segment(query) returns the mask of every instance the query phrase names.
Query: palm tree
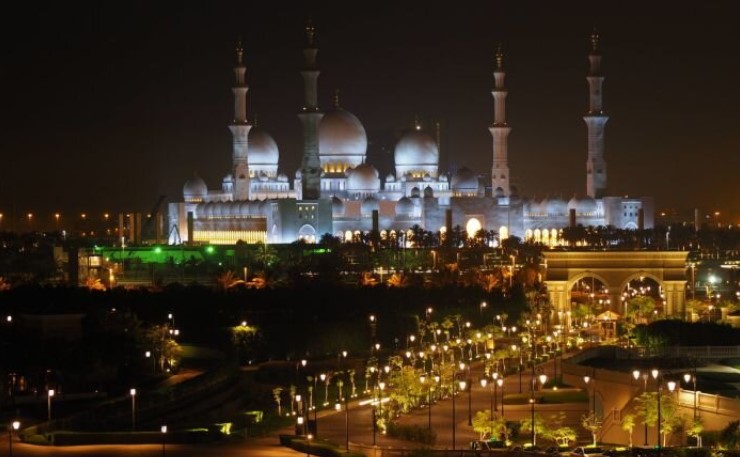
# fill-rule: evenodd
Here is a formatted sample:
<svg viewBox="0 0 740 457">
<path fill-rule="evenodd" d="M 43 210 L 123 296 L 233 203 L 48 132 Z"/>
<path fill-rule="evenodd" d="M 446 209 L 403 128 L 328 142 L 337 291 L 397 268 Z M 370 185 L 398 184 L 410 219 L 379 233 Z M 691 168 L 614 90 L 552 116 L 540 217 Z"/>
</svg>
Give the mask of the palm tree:
<svg viewBox="0 0 740 457">
<path fill-rule="evenodd" d="M 101 282 L 99 278 L 87 277 L 85 282 L 85 286 L 90 290 L 99 291 L 105 291 L 106 289 L 105 285 Z"/>
<path fill-rule="evenodd" d="M 278 416 L 282 416 L 281 403 L 281 394 L 283 390 L 283 388 L 281 387 L 277 387 L 272 390 L 273 396 L 274 399 L 277 404 L 278 410 Z"/>
<path fill-rule="evenodd" d="M 219 276 L 217 280 L 223 290 L 226 291 L 239 284 L 244 284 L 244 280 L 237 277 L 233 271 L 229 270 Z"/>
<path fill-rule="evenodd" d="M 395 273 L 387 280 L 387 284 L 392 287 L 397 287 L 401 288 L 409 286 L 409 278 L 402 272 Z"/>
</svg>

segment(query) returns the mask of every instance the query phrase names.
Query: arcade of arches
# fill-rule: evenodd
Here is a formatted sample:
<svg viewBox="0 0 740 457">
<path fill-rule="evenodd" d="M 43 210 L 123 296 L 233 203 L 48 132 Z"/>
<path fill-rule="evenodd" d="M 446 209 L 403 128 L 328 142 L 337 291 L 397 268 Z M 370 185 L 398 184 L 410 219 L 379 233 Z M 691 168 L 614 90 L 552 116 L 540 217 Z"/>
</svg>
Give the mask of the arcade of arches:
<svg viewBox="0 0 740 457">
<path fill-rule="evenodd" d="M 682 316 L 685 312 L 686 275 L 688 251 L 544 251 L 546 269 L 544 282 L 547 288 L 549 301 L 554 312 L 570 312 L 571 305 L 583 291 L 580 287 L 584 282 L 600 285 L 587 290 L 592 298 L 597 295 L 603 310 L 610 310 L 621 314 L 625 313 L 621 306 L 623 294 L 635 280 L 650 279 L 659 285 L 664 316 Z"/>
</svg>

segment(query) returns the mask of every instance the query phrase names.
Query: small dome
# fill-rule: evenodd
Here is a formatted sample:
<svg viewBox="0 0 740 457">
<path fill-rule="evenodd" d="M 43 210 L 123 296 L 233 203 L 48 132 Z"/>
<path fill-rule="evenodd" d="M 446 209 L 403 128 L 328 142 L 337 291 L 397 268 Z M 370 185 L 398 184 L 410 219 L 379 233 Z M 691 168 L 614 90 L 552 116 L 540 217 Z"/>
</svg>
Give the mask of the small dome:
<svg viewBox="0 0 740 457">
<path fill-rule="evenodd" d="M 394 158 L 396 166 L 438 166 L 439 154 L 438 147 L 434 139 L 426 133 L 419 130 L 412 130 L 403 135 L 395 147 L 394 154 Z"/>
<path fill-rule="evenodd" d="M 288 177 L 284 173 L 280 173 L 277 178 L 277 181 L 280 182 L 288 182 Z"/>
<path fill-rule="evenodd" d="M 575 196 L 573 196 L 569 201 L 567 205 L 568 212 L 572 209 L 578 211 L 579 203 L 579 199 Z"/>
<path fill-rule="evenodd" d="M 387 182 L 395 182 L 395 176 L 392 174 L 388 174 L 385 180 Z"/>
<path fill-rule="evenodd" d="M 201 199 L 207 196 L 208 191 L 207 186 L 204 180 L 197 175 L 193 175 L 183 186 L 183 195 L 186 200 L 193 199 Z"/>
<path fill-rule="evenodd" d="M 365 164 L 361 164 L 353 169 L 348 169 L 346 173 L 348 177 L 347 184 L 347 188 L 349 192 L 378 192 L 380 189 L 380 185 L 379 174 L 376 168 L 371 165 Z"/>
<path fill-rule="evenodd" d="M 371 196 L 364 198 L 361 204 L 361 211 L 363 215 L 368 215 L 372 213 L 372 211 L 379 209 L 379 203 L 377 199 Z"/>
<path fill-rule="evenodd" d="M 563 200 L 559 198 L 554 198 L 549 201 L 547 211 L 548 215 L 558 216 L 567 215 L 567 203 Z"/>
<path fill-rule="evenodd" d="M 446 174 L 443 174 L 439 176 L 438 181 L 441 182 L 448 182 L 448 178 Z"/>
<path fill-rule="evenodd" d="M 279 159 L 279 151 L 276 143 L 270 134 L 258 127 L 252 127 L 249 132 L 248 137 L 248 162 L 250 166 L 278 165 Z"/>
<path fill-rule="evenodd" d="M 295 178 L 297 179 L 301 179 L 302 177 L 302 173 L 301 169 L 298 169 L 295 173 Z"/>
<path fill-rule="evenodd" d="M 577 212 L 581 214 L 586 214 L 588 215 L 595 214 L 597 210 L 597 206 L 596 201 L 592 198 L 587 196 L 580 200 Z"/>
<path fill-rule="evenodd" d="M 470 169 L 466 167 L 462 167 L 452 176 L 451 183 L 451 187 L 453 191 L 466 193 L 467 194 L 478 192 L 480 184 L 477 175 Z"/>
<path fill-rule="evenodd" d="M 411 199 L 407 197 L 403 197 L 399 199 L 396 205 L 395 211 L 397 216 L 409 216 L 413 212 L 414 208 L 413 203 Z"/>
<path fill-rule="evenodd" d="M 334 195 L 332 198 L 332 213 L 333 217 L 339 217 L 344 216 L 345 210 L 345 205 L 343 201 Z"/>
<path fill-rule="evenodd" d="M 346 156 L 364 156 L 367 149 L 367 137 L 365 129 L 357 117 L 353 114 L 341 108 L 337 108 L 324 114 L 318 126 L 319 134 L 319 155 Z"/>
<path fill-rule="evenodd" d="M 261 182 L 265 182 L 269 181 L 269 176 L 263 171 L 261 172 L 260 172 L 258 176 L 258 180 Z"/>
</svg>

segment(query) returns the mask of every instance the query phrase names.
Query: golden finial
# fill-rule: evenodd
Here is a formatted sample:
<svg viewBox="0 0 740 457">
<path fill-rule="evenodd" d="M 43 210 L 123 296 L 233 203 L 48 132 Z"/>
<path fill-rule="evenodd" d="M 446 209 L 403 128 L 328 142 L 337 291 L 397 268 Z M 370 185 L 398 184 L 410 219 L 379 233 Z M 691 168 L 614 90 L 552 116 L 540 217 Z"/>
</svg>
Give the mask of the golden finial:
<svg viewBox="0 0 740 457">
<path fill-rule="evenodd" d="M 504 53 L 503 55 L 502 45 L 499 43 L 497 47 L 496 56 L 496 66 L 498 71 L 502 71 L 503 69 L 503 61 Z"/>
<path fill-rule="evenodd" d="M 594 28 L 591 35 L 591 40 L 592 50 L 594 53 L 598 52 L 599 48 L 599 35 L 595 26 Z"/>
<path fill-rule="evenodd" d="M 308 18 L 305 29 L 308 43 L 309 47 L 314 45 L 315 35 L 315 27 L 313 26 L 312 19 Z"/>
<path fill-rule="evenodd" d="M 339 108 L 340 106 L 340 91 L 339 89 L 335 89 L 334 98 L 334 106 L 335 108 Z"/>
<path fill-rule="evenodd" d="M 239 37 L 237 43 L 236 49 L 237 57 L 237 63 L 242 65 L 243 61 L 243 56 L 244 50 L 243 50 L 241 37 Z"/>
</svg>

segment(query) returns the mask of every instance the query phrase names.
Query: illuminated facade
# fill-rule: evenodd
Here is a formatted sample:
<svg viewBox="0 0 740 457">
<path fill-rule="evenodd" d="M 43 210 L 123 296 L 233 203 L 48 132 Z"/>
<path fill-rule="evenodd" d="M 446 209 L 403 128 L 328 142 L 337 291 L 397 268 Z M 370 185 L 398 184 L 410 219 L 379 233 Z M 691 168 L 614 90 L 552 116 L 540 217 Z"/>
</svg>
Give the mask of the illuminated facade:
<svg viewBox="0 0 740 457">
<path fill-rule="evenodd" d="M 298 115 L 303 129 L 304 148 L 302 165 L 292 180 L 278 171 L 279 155 L 277 144 L 267 132 L 250 124 L 246 112 L 247 89 L 241 44 L 237 48 L 234 121 L 229 125 L 233 138 L 233 170 L 223 180 L 219 190 L 210 190 L 201 178 L 194 176 L 184 184 L 182 201 L 169 204 L 170 243 L 195 242 L 231 244 L 239 240 L 246 242 L 288 243 L 301 239 L 314 243 L 327 232 L 346 241 L 376 229 L 383 236 L 406 234 L 415 224 L 428 231 L 442 233 L 458 225 L 471 235 L 479 230 L 498 233 L 498 240 L 513 235 L 551 245 L 561 244 L 563 228 L 576 224 L 587 226 L 611 226 L 624 229 L 649 228 L 653 226 L 653 203 L 650 197 L 631 198 L 607 195 L 604 149 L 604 127 L 608 119 L 602 108 L 599 38 L 595 31 L 591 38 L 589 82 L 589 109 L 584 117 L 587 129 L 586 195 L 568 200 L 554 199 L 535 200 L 524 197 L 511 185 L 508 158 L 508 136 L 511 130 L 505 115 L 504 53 L 498 48 L 494 73 L 494 121 L 489 129 L 492 136 L 492 160 L 490 192 L 475 171 L 463 167 L 452 174 L 440 171 L 438 142 L 418 124 L 401 136 L 394 149 L 394 172 L 381 179 L 378 170 L 366 161 L 368 140 L 364 126 L 356 116 L 340 106 L 338 93 L 334 98 L 334 107 L 323 113 L 318 106 L 318 75 L 314 29 L 308 25 L 302 73 L 304 81 L 304 103 Z"/>
</svg>

